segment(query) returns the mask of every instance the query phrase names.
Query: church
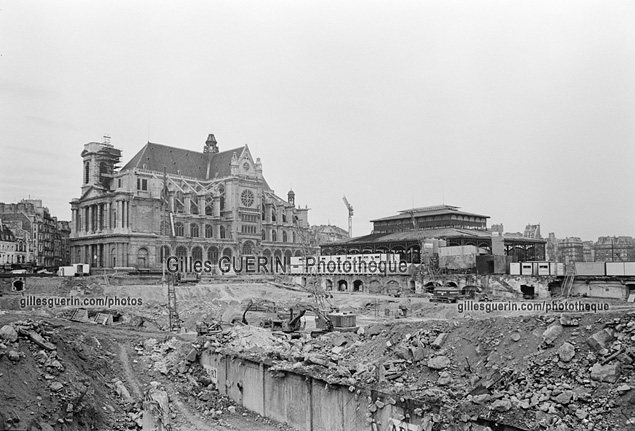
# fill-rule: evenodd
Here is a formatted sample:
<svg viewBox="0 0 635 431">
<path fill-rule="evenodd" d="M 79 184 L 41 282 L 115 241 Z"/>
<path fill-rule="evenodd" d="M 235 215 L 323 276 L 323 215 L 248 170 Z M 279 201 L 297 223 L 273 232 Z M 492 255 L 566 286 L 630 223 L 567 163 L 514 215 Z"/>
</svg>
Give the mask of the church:
<svg viewBox="0 0 635 431">
<path fill-rule="evenodd" d="M 136 268 L 140 270 L 161 270 L 166 259 L 171 256 L 215 263 L 222 257 L 260 256 L 283 259 L 308 254 L 310 247 L 308 209 L 296 207 L 294 191 L 289 191 L 285 200 L 276 195 L 265 180 L 260 159 L 254 159 L 248 145 L 220 152 L 215 135 L 209 134 L 201 152 L 148 142 L 125 166 L 120 167 L 121 151 L 112 145 L 108 137 L 102 142 L 91 142 L 84 145 L 81 196 L 72 200 L 71 258 L 73 263 L 88 263 L 94 268 Z"/>
</svg>

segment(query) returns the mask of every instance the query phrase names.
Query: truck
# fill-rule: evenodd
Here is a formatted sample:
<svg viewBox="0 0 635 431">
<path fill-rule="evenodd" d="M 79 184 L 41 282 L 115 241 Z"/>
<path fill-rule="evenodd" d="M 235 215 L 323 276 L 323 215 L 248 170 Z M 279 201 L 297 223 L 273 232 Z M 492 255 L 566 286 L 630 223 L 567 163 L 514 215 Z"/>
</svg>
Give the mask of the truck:
<svg viewBox="0 0 635 431">
<path fill-rule="evenodd" d="M 449 286 L 445 286 L 435 287 L 433 295 L 430 299 L 431 302 L 436 302 L 455 303 L 459 300 L 464 298 L 461 290 L 459 287 Z"/>
</svg>

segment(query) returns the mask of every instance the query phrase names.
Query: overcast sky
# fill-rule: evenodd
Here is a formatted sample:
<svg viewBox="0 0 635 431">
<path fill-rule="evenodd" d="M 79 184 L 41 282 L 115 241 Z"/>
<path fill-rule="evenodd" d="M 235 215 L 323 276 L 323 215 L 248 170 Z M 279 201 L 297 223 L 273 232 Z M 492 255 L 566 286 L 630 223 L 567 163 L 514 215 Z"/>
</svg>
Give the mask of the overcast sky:
<svg viewBox="0 0 635 431">
<path fill-rule="evenodd" d="M 503 223 L 507 232 L 522 231 L 527 223 L 541 224 L 542 233 L 596 240 L 599 235 L 635 235 L 635 1 L 623 1 L 357 1 L 43 1 L 0 1 L 0 201 L 14 202 L 26 197 L 40 198 L 59 219 L 70 219 L 70 199 L 79 197 L 82 171 L 80 154 L 84 144 L 108 134 L 127 162 L 148 141 L 201 151 L 208 133 L 215 133 L 221 151 L 246 144 L 262 161 L 265 178 L 283 198 L 292 186 L 298 204 L 311 207 L 309 222 L 347 227 L 347 211 L 341 197 L 345 195 L 354 207 L 354 236 L 370 233 L 370 220 L 395 214 L 399 210 L 445 203 L 491 217 L 488 224 Z"/>
</svg>

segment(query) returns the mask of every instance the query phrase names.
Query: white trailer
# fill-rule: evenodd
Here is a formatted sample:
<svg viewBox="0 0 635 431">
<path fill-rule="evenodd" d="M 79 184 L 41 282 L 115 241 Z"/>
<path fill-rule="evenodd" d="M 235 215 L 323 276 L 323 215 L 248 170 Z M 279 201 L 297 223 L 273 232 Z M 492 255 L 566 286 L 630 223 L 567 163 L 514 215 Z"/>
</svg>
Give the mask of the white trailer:
<svg viewBox="0 0 635 431">
<path fill-rule="evenodd" d="M 65 266 L 59 267 L 58 272 L 57 271 L 58 276 L 69 277 L 89 275 L 90 273 L 90 265 L 86 264 L 74 264 L 70 266 Z"/>
</svg>

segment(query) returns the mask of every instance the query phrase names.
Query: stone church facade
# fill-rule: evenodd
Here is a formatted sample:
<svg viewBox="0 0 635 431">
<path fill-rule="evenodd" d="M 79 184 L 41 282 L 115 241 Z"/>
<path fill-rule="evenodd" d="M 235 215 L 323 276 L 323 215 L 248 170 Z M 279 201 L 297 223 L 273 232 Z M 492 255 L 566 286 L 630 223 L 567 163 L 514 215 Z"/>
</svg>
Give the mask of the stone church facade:
<svg viewBox="0 0 635 431">
<path fill-rule="evenodd" d="M 148 143 L 121 169 L 118 165 L 122 153 L 108 141 L 87 143 L 81 155 L 83 163 L 81 197 L 72 200 L 71 258 L 73 263 L 89 263 L 94 268 L 115 268 L 119 267 L 160 270 L 169 255 L 216 263 L 221 257 L 262 256 L 281 259 L 308 253 L 308 208 L 296 208 L 294 191 L 289 191 L 286 200 L 277 196 L 265 180 L 260 159 L 254 159 L 247 145 L 221 152 L 214 136 L 210 133 L 201 152 L 152 143 Z"/>
</svg>

